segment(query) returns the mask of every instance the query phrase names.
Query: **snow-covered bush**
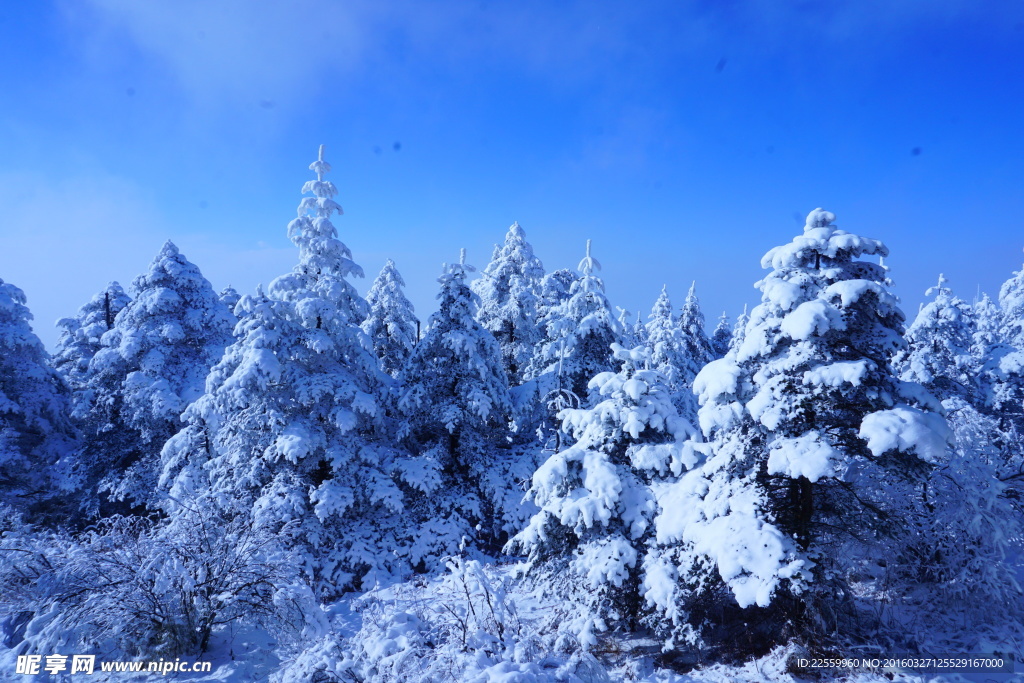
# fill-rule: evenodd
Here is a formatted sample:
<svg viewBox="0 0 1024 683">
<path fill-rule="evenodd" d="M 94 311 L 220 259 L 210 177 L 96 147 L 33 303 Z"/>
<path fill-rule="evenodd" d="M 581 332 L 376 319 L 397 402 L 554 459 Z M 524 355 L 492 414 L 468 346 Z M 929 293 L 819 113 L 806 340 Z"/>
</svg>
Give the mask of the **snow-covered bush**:
<svg viewBox="0 0 1024 683">
<path fill-rule="evenodd" d="M 507 572 L 473 559 L 454 557 L 447 559 L 443 576 L 370 593 L 358 599 L 357 610 L 362 623 L 358 631 L 345 639 L 337 632 L 316 642 L 285 665 L 273 680 L 277 683 L 336 682 L 415 683 L 593 683 L 611 680 L 602 665 L 585 653 L 568 653 L 551 650 L 551 642 L 538 634 L 535 614 L 521 615 L 519 601 L 527 597 L 511 593 L 515 584 Z"/>
<path fill-rule="evenodd" d="M 2 612 L 21 616 L 17 631 L 8 635 L 8 643 L 18 653 L 69 651 L 100 652 L 109 656 L 156 656 L 199 655 L 207 650 L 211 637 L 228 624 L 257 624 L 288 642 L 314 636 L 324 623 L 317 602 L 295 572 L 295 562 L 280 547 L 275 536 L 241 518 L 226 520 L 210 510 L 184 505 L 171 523 L 156 526 L 139 517 L 111 517 L 77 537 L 29 530 L 5 534 L 0 543 L 0 581 L 6 587 L 0 595 Z"/>
</svg>

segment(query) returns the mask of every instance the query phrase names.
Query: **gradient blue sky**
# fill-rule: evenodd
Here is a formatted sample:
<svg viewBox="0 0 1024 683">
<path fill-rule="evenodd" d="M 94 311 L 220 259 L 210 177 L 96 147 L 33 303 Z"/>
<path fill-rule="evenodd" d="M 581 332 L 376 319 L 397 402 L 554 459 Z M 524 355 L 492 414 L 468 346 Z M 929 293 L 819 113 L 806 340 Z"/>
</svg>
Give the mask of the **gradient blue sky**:
<svg viewBox="0 0 1024 683">
<path fill-rule="evenodd" d="M 694 278 L 710 327 L 723 308 L 731 315 L 756 301 L 762 253 L 798 234 L 805 214 L 819 205 L 836 213 L 840 227 L 886 241 L 897 291 L 911 315 L 941 270 L 968 300 L 980 288 L 993 294 L 1024 258 L 1024 3 L 1018 1 L 706 2 L 447 2 L 179 0 L 68 0 L 0 4 L 0 277 L 26 290 L 38 334 L 52 348 L 55 318 L 72 313 L 111 278 L 127 284 L 170 237 L 219 289 L 229 283 L 244 293 L 292 268 L 297 254 L 284 234 L 319 144 L 324 142 L 345 213 L 336 225 L 368 277 L 355 283 L 363 292 L 388 256 L 395 259 L 421 318 L 432 311 L 440 266 L 467 247 L 470 262 L 482 268 L 514 219 L 520 222 L 548 270 L 576 266 L 590 237 L 613 303 L 646 315 L 664 282 L 678 307 Z"/>
</svg>

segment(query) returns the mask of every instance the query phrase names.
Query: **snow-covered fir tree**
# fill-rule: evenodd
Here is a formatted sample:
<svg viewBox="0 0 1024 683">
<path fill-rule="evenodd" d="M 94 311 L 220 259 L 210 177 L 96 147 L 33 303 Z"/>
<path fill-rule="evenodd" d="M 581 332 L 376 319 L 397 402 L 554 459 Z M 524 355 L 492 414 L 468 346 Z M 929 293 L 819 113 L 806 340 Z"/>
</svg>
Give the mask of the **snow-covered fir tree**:
<svg viewBox="0 0 1024 683">
<path fill-rule="evenodd" d="M 636 334 L 633 325 L 629 319 L 631 315 L 630 311 L 622 307 L 616 306 L 618 312 L 617 321 L 621 332 L 620 337 L 622 344 L 625 348 L 634 348 L 640 345 L 639 338 Z"/>
<path fill-rule="evenodd" d="M 1020 271 L 1015 271 L 1012 276 L 1003 283 L 1000 289 L 998 297 L 1003 319 L 1002 332 L 1003 340 L 1017 348 L 1024 348 L 1024 266 Z"/>
<path fill-rule="evenodd" d="M 394 451 L 384 435 L 382 399 L 386 377 L 379 369 L 360 325 L 367 307 L 347 278 L 361 272 L 329 219 L 341 209 L 333 199 L 338 190 L 324 176 L 330 169 L 321 149 L 311 167 L 318 179 L 305 183 L 297 217 L 288 226 L 288 235 L 299 249 L 299 261 L 291 273 L 274 279 L 269 294 L 244 297 L 235 308 L 242 316 L 237 329 L 240 336 L 209 375 L 206 394 L 186 411 L 187 426 L 164 447 L 162 484 L 177 501 L 210 495 L 225 518 L 249 516 L 255 526 L 286 537 L 319 597 L 334 595 L 350 588 L 368 585 L 409 565 L 394 534 L 393 518 L 402 507 L 402 495 L 393 478 Z"/>
<path fill-rule="evenodd" d="M 101 347 L 101 336 L 113 328 L 117 314 L 131 301 L 117 281 L 108 284 L 104 290 L 93 296 L 91 300 L 80 308 L 75 316 L 58 320 L 57 325 L 61 331 L 51 363 L 71 388 L 76 406 L 80 403 L 81 393 L 87 383 L 89 364 Z"/>
<path fill-rule="evenodd" d="M 649 337 L 645 323 L 642 320 L 640 311 L 638 312 L 635 320 L 632 325 L 633 338 L 637 346 L 649 346 Z"/>
<path fill-rule="evenodd" d="M 940 400 L 956 396 L 975 403 L 979 392 L 977 369 L 972 357 L 975 327 L 971 306 L 953 294 L 944 276 L 940 274 L 937 285 L 928 289 L 924 294 L 935 298 L 921 307 L 914 321 L 908 326 L 905 336 L 909 347 L 896 354 L 892 362 L 903 380 L 920 383 Z"/>
<path fill-rule="evenodd" d="M 431 316 L 429 331 L 417 346 L 401 376 L 397 405 L 402 422 L 401 435 L 414 456 L 406 462 L 404 479 L 414 490 L 411 516 L 420 527 L 412 533 L 418 540 L 415 561 L 434 568 L 444 557 L 456 553 L 463 540 L 491 545 L 499 536 L 501 510 L 495 510 L 492 472 L 497 468 L 498 450 L 507 447 L 507 422 L 511 406 L 508 383 L 501 361 L 501 349 L 496 339 L 476 319 L 477 298 L 465 281 L 472 268 L 465 263 L 465 249 L 458 263 L 446 266 L 440 279 L 439 310 Z"/>
<path fill-rule="evenodd" d="M 69 401 L 67 388 L 59 376 L 48 364 L 48 354 L 30 326 L 32 315 L 27 307 L 24 291 L 0 279 L 0 503 L 36 519 L 54 512 L 52 504 L 59 492 L 56 488 L 68 488 L 68 483 L 54 476 L 57 464 L 74 447 L 76 434 L 68 419 Z"/>
<path fill-rule="evenodd" d="M 540 341 L 533 353 L 524 374 L 524 379 L 536 379 L 545 373 L 550 365 L 543 353 L 543 349 L 552 327 L 562 317 L 564 305 L 570 295 L 570 291 L 577 277 L 576 273 L 569 269 L 559 269 L 543 276 L 540 282 L 537 303 L 537 313 L 538 327 L 541 337 Z"/>
<path fill-rule="evenodd" d="M 613 343 L 614 358 L 622 364 L 619 372 L 600 372 L 589 383 L 598 401 L 591 408 L 563 410 L 560 416 L 575 443 L 567 449 L 554 453 L 536 472 L 528 495 L 539 508 L 527 527 L 510 542 L 508 550 L 528 552 L 530 570 L 566 599 L 569 606 L 552 619 L 587 648 L 595 645 L 597 633 L 611 629 L 633 629 L 639 626 L 645 603 L 641 568 L 653 533 L 653 520 L 657 511 L 652 484 L 676 476 L 683 470 L 683 442 L 694 434 L 692 426 L 676 411 L 665 377 L 650 367 L 649 351 L 643 348 L 629 350 Z"/>
<path fill-rule="evenodd" d="M 569 298 L 572 285 L 578 276 L 571 269 L 563 268 L 544 275 L 541 279 L 539 289 L 539 296 L 537 304 L 538 324 L 543 334 L 549 323 L 557 314 L 559 308 Z"/>
<path fill-rule="evenodd" d="M 132 299 L 115 318 L 113 328 L 101 336 L 102 347 L 92 358 L 81 396 L 88 409 L 79 409 L 87 443 L 75 457 L 75 469 L 83 487 L 83 504 L 94 511 L 98 493 L 135 505 L 153 504 L 161 447 L 180 427 L 179 417 L 186 407 L 203 393 L 205 377 L 231 340 L 232 317 L 197 266 L 186 259 L 172 242 L 166 242 L 146 271 L 131 282 Z"/>
<path fill-rule="evenodd" d="M 207 393 L 185 411 L 186 427 L 167 442 L 162 454 L 161 485 L 171 497 L 166 506 L 174 516 L 182 508 L 198 508 L 225 524 L 241 524 L 280 537 L 319 596 L 330 596 L 350 588 L 373 586 L 377 581 L 410 569 L 395 532 L 403 498 L 393 479 L 393 450 L 372 440 L 378 397 L 361 387 L 337 346 L 338 340 L 323 329 L 310 329 L 302 323 L 293 303 L 271 299 L 260 292 L 242 298 L 236 308 L 241 315 L 237 338 L 208 376 Z"/>
<path fill-rule="evenodd" d="M 714 352 L 705 329 L 705 319 L 695 292 L 695 282 L 692 282 L 678 318 L 678 324 L 682 333 L 681 346 L 681 353 L 684 364 L 680 366 L 681 379 L 687 387 L 692 387 L 693 379 L 702 368 L 714 358 Z"/>
<path fill-rule="evenodd" d="M 381 364 L 382 369 L 392 377 L 396 377 L 407 361 L 416 343 L 418 322 L 413 307 L 402 290 L 405 284 L 392 259 L 388 259 L 371 286 L 366 298 L 369 305 L 369 313 L 361 327 L 372 341 L 374 352 Z"/>
<path fill-rule="evenodd" d="M 715 359 L 722 358 L 727 354 L 732 340 L 732 330 L 728 316 L 724 310 L 712 334 L 711 340 L 711 344 Z"/>
<path fill-rule="evenodd" d="M 1004 341 L 1002 335 L 1002 313 L 997 303 L 991 299 L 987 293 L 982 293 L 979 299 L 972 304 L 972 315 L 974 322 L 974 330 L 972 342 L 972 354 L 976 360 L 976 364 L 987 355 L 988 349 Z"/>
<path fill-rule="evenodd" d="M 218 295 L 219 300 L 223 303 L 231 315 L 233 322 L 237 322 L 237 317 L 234 313 L 234 309 L 241 298 L 241 296 L 231 285 L 227 285 Z"/>
<path fill-rule="evenodd" d="M 843 606 L 851 571 L 860 570 L 909 531 L 921 497 L 920 484 L 934 465 L 946 459 L 950 434 L 937 401 L 918 385 L 899 381 L 889 362 L 903 347 L 903 315 L 888 288 L 887 268 L 859 257 L 888 254 L 884 244 L 835 228 L 833 214 L 819 209 L 809 213 L 803 234 L 765 254 L 761 265 L 773 271 L 759 283 L 763 301 L 752 313 L 742 343 L 703 369 L 694 382 L 701 404 L 698 421 L 707 442 L 693 446 L 704 457 L 676 483 L 659 491 L 658 541 L 674 559 L 662 571 L 680 578 L 674 588 L 650 594 L 659 608 L 679 614 L 681 605 L 688 605 L 690 625 L 725 619 L 722 628 L 744 626 L 761 643 L 832 633 L 848 615 Z M 715 597 L 723 585 L 733 597 L 732 609 Z"/>
<path fill-rule="evenodd" d="M 532 246 L 527 242 L 524 230 L 516 222 L 508 229 L 503 245 L 496 245 L 491 261 L 482 272 L 482 276 L 470 285 L 480 302 L 477 314 L 479 322 L 498 339 L 501 349 L 503 366 L 511 384 L 519 384 L 534 352 L 534 348 L 541 337 L 538 321 L 538 293 L 544 273 L 542 262 L 534 255 Z"/>
<path fill-rule="evenodd" d="M 737 318 L 733 326 L 729 346 L 729 351 L 736 349 L 743 343 L 750 318 L 747 305 L 745 304 L 741 313 Z"/>
<path fill-rule="evenodd" d="M 531 375 L 535 377 L 545 373 L 559 374 L 561 385 L 585 401 L 588 381 L 598 373 L 611 370 L 615 367 L 611 352 L 611 343 L 619 341 L 621 331 L 604 292 L 604 282 L 594 273 L 601 268 L 600 263 L 591 256 L 591 241 L 587 240 L 586 254 L 578 266 L 579 276 L 572 282 L 567 299 L 547 310 L 544 321 L 546 338 L 540 345 L 532 363 Z"/>
<path fill-rule="evenodd" d="M 663 286 L 658 298 L 652 308 L 646 328 L 647 346 L 650 350 L 650 358 L 653 368 L 658 370 L 664 377 L 670 389 L 677 408 L 688 419 L 694 419 L 696 411 L 696 402 L 685 379 L 683 368 L 689 367 L 691 361 L 686 354 L 684 331 L 673 313 L 672 305 L 667 290 L 667 286 Z"/>
</svg>

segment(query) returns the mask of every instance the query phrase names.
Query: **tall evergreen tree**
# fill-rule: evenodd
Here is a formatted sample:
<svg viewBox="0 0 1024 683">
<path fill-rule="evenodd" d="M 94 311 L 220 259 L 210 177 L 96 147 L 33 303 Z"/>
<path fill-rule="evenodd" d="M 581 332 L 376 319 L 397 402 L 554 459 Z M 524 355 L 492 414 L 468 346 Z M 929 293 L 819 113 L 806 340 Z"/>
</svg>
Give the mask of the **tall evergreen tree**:
<svg viewBox="0 0 1024 683">
<path fill-rule="evenodd" d="M 715 359 L 724 357 L 727 353 L 731 344 L 732 336 L 732 331 L 727 314 L 723 311 L 715 328 L 712 335 L 711 343 Z"/>
<path fill-rule="evenodd" d="M 613 629 L 635 629 L 643 614 L 642 564 L 652 536 L 656 504 L 652 486 L 682 471 L 683 442 L 693 434 L 693 428 L 676 410 L 665 379 L 652 365 L 647 348 L 627 349 L 613 343 L 614 358 L 623 365 L 618 373 L 602 371 L 589 382 L 599 400 L 592 408 L 564 410 L 560 415 L 576 444 L 552 455 L 536 472 L 528 495 L 540 509 L 508 548 L 529 553 L 529 568 L 570 604 L 553 617 L 586 647 L 595 645 L 597 632 Z"/>
<path fill-rule="evenodd" d="M 288 225 L 289 236 L 299 249 L 299 261 L 291 273 L 273 280 L 269 296 L 243 297 L 236 308 L 242 315 L 238 338 L 210 374 L 206 395 L 186 411 L 187 426 L 164 447 L 162 483 L 176 500 L 209 496 L 226 519 L 246 518 L 259 529 L 282 535 L 299 558 L 319 597 L 332 596 L 350 588 L 371 585 L 384 574 L 399 570 L 409 560 L 394 534 L 394 518 L 403 502 L 394 480 L 394 450 L 386 444 L 381 403 L 385 380 L 359 326 L 366 306 L 346 277 L 361 273 L 329 218 L 342 210 L 333 199 L 338 190 L 323 176 L 330 171 L 321 146 L 318 158 L 310 167 L 318 179 L 305 183 L 297 217 Z"/>
<path fill-rule="evenodd" d="M 1002 284 L 998 297 L 1003 319 L 1002 330 L 1003 340 L 1017 348 L 1024 348 L 1024 267 L 1020 270 L 1014 272 L 1012 276 Z"/>
<path fill-rule="evenodd" d="M 42 344 L 30 327 L 31 316 L 23 290 L 0 279 L 0 502 L 33 518 L 47 513 L 56 493 L 55 486 L 65 487 L 67 483 L 53 478 L 55 466 L 73 447 L 76 434 L 68 419 L 69 404 L 67 389 L 57 373 L 48 364 L 48 356 Z"/>
<path fill-rule="evenodd" d="M 373 283 L 367 295 L 367 300 L 370 309 L 368 316 L 361 326 L 363 330 L 371 339 L 374 351 L 384 371 L 393 377 L 397 376 L 407 361 L 415 345 L 418 321 L 414 313 L 413 306 L 408 300 L 402 290 L 405 284 L 392 259 L 387 259 L 386 263 Z"/>
<path fill-rule="evenodd" d="M 633 334 L 633 338 L 636 342 L 637 345 L 645 346 L 649 346 L 649 337 L 646 326 L 641 319 L 641 314 L 639 311 L 632 326 Z"/>
<path fill-rule="evenodd" d="M 629 319 L 631 315 L 630 311 L 617 305 L 616 308 L 619 312 L 617 319 L 621 333 L 621 340 L 624 347 L 630 349 L 640 345 L 639 337 Z"/>
<path fill-rule="evenodd" d="M 702 368 L 714 358 L 714 352 L 705 329 L 705 318 L 700 308 L 699 301 L 695 293 L 695 281 L 689 289 L 678 319 L 679 328 L 682 332 L 682 356 L 685 361 L 680 367 L 681 379 L 687 387 L 692 387 L 693 379 Z"/>
<path fill-rule="evenodd" d="M 538 294 L 544 271 L 541 261 L 535 256 L 522 228 L 516 222 L 508 229 L 503 245 L 496 245 L 491 261 L 483 271 L 482 276 L 471 284 L 472 291 L 479 297 L 478 320 L 500 343 L 502 354 L 502 363 L 511 384 L 519 384 L 541 335 L 537 320 Z"/>
<path fill-rule="evenodd" d="M 984 410 L 997 414 L 1005 433 L 1024 434 L 1024 331 L 1024 269 L 1015 272 L 1001 287 L 999 296 L 1000 308 L 998 333 L 992 329 L 995 316 L 989 311 L 979 322 L 978 335 L 975 339 L 975 354 L 981 362 L 980 374 L 983 390 Z"/>
<path fill-rule="evenodd" d="M 893 364 L 902 379 L 921 384 L 940 400 L 956 396 L 975 403 L 979 392 L 976 369 L 971 353 L 975 328 L 971 307 L 953 294 L 946 284 L 947 280 L 940 274 L 938 284 L 926 291 L 925 296 L 934 296 L 933 300 L 922 306 L 917 316 L 906 332 L 907 348 L 894 356 Z"/>
<path fill-rule="evenodd" d="M 946 457 L 950 433 L 936 401 L 919 386 L 898 381 L 889 362 L 903 347 L 903 319 L 883 266 L 858 259 L 863 255 L 887 255 L 884 244 L 835 228 L 833 214 L 819 209 L 809 214 L 803 234 L 767 253 L 761 265 L 773 271 L 759 283 L 763 301 L 752 313 L 743 343 L 701 371 L 694 383 L 701 401 L 700 426 L 708 442 L 693 447 L 705 457 L 677 483 L 659 492 L 658 542 L 671 551 L 679 588 L 659 593 L 659 608 L 675 610 L 689 590 L 694 590 L 692 625 L 709 618 L 744 623 L 762 642 L 831 632 L 840 626 L 843 596 L 848 594 L 847 576 L 856 560 L 877 557 L 882 539 L 899 540 L 907 534 L 921 497 L 920 484 L 934 464 Z M 721 603 L 709 614 L 707 601 L 724 582 L 740 608 L 759 607 L 740 616 Z"/>
<path fill-rule="evenodd" d="M 131 287 L 133 298 L 115 318 L 113 328 L 101 336 L 102 347 L 91 360 L 82 396 L 89 407 L 82 420 L 87 439 L 83 450 L 75 456 L 75 466 L 84 487 L 85 507 L 95 509 L 97 493 L 105 493 L 110 499 L 148 506 L 154 502 L 160 448 L 180 427 L 179 417 L 186 407 L 203 393 L 205 377 L 231 339 L 231 316 L 199 269 L 182 255 L 174 244 L 168 240 L 145 272 L 133 280 Z"/>
<path fill-rule="evenodd" d="M 664 286 L 652 309 L 646 328 L 647 340 L 652 366 L 664 376 L 676 406 L 682 416 L 689 420 L 694 420 L 696 413 L 696 402 L 684 373 L 692 364 L 688 351 L 686 333 L 673 314 L 672 305 L 667 292 L 667 286 Z"/>
<path fill-rule="evenodd" d="M 750 316 L 747 307 L 745 303 L 743 310 L 736 320 L 732 330 L 731 338 L 729 344 L 729 351 L 737 349 L 741 346 L 745 339 L 746 331 L 747 326 L 750 320 Z"/>
<path fill-rule="evenodd" d="M 112 329 L 117 315 L 131 300 L 117 282 L 110 282 L 104 290 L 93 296 L 91 300 L 80 308 L 75 316 L 58 320 L 56 325 L 62 329 L 51 363 L 72 389 L 75 405 L 79 403 L 88 378 L 89 363 L 102 347 L 101 336 Z"/>
<path fill-rule="evenodd" d="M 232 321 L 236 323 L 238 319 L 234 312 L 235 307 L 242 297 L 231 285 L 227 285 L 218 295 L 219 300 L 224 304 L 231 316 Z"/>
<path fill-rule="evenodd" d="M 667 290 L 667 286 L 663 286 L 658 298 L 652 308 L 646 328 L 648 346 L 651 351 L 650 358 L 653 367 L 662 373 L 671 386 L 675 387 L 680 377 L 683 359 L 680 355 L 682 350 L 683 334 L 673 313 L 671 302 Z"/>
<path fill-rule="evenodd" d="M 544 373 L 559 374 L 563 386 L 585 400 L 589 380 L 597 374 L 615 368 L 611 352 L 611 344 L 619 340 L 621 332 L 604 292 L 604 282 L 594 273 L 602 267 L 591 255 L 591 241 L 587 240 L 586 254 L 578 266 L 579 276 L 571 285 L 568 298 L 559 305 L 549 308 L 545 317 L 546 336 L 533 360 L 532 377 Z"/>
<path fill-rule="evenodd" d="M 496 492 L 488 489 L 489 471 L 496 465 L 498 448 L 507 447 L 507 421 L 511 406 L 499 343 L 476 319 L 476 297 L 465 282 L 472 267 L 465 264 L 465 249 L 458 263 L 446 267 L 440 279 L 439 310 L 432 316 L 428 333 L 416 347 L 402 375 L 398 407 L 403 424 L 401 434 L 417 457 L 410 462 L 408 478 L 419 492 L 415 515 L 421 525 L 417 559 L 432 567 L 444 557 L 456 552 L 463 538 L 493 544 L 497 531 L 491 528 L 496 513 L 493 503 Z M 481 534 L 473 530 L 483 524 Z"/>
</svg>

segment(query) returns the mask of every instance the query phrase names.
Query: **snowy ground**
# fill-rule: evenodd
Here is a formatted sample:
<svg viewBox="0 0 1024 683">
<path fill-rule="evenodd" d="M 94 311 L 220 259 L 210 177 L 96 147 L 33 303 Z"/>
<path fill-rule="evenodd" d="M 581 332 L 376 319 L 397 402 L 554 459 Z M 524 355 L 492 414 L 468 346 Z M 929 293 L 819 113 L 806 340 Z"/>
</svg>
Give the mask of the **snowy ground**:
<svg viewBox="0 0 1024 683">
<path fill-rule="evenodd" d="M 780 648 L 759 659 L 740 666 L 715 665 L 680 675 L 653 665 L 660 646 L 650 638 L 605 638 L 592 654 L 553 651 L 543 631 L 551 628 L 551 615 L 558 605 L 526 581 L 511 581 L 515 566 L 462 563 L 442 577 L 424 577 L 345 598 L 327 607 L 332 632 L 325 637 L 340 647 L 332 661 L 345 660 L 346 671 L 358 671 L 358 665 L 374 664 L 374 673 L 362 678 L 343 677 L 339 680 L 410 681 L 463 681 L 477 683 L 595 683 L 621 681 L 647 683 L 799 683 L 815 681 L 933 683 L 1024 683 L 1024 674 L 932 674 L 928 675 L 851 673 L 816 676 L 793 674 L 790 663 L 798 654 L 795 648 Z M 323 648 L 310 659 L 308 648 L 304 653 L 275 642 L 265 631 L 221 631 L 204 660 L 212 663 L 210 674 L 170 673 L 165 675 L 97 672 L 90 676 L 16 675 L 13 651 L 0 653 L 0 673 L 0 680 L 23 681 L 193 681 L 284 681 L 288 683 L 318 680 L 302 660 L 330 659 L 332 650 Z M 504 629 L 503 636 L 485 632 Z"/>
</svg>

